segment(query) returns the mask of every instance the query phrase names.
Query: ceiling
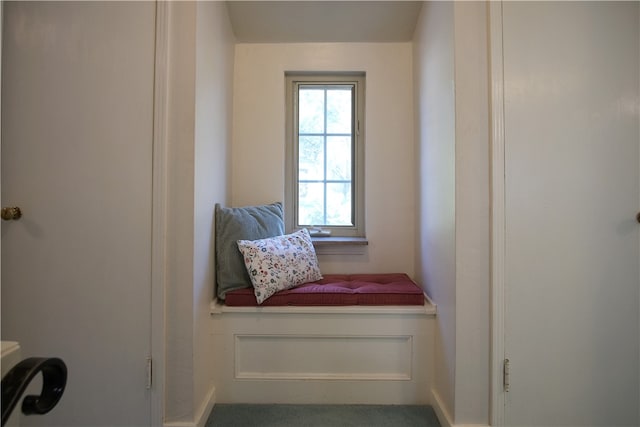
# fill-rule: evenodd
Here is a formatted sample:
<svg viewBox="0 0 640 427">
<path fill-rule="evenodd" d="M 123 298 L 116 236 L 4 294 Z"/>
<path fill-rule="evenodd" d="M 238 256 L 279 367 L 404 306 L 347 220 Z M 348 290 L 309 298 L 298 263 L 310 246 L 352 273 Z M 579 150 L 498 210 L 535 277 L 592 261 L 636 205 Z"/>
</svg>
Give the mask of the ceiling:
<svg viewBox="0 0 640 427">
<path fill-rule="evenodd" d="M 237 42 L 244 43 L 291 43 L 314 42 L 400 42 L 411 41 L 421 7 L 422 1 L 335 1 L 227 1 L 230 20 Z"/>
</svg>

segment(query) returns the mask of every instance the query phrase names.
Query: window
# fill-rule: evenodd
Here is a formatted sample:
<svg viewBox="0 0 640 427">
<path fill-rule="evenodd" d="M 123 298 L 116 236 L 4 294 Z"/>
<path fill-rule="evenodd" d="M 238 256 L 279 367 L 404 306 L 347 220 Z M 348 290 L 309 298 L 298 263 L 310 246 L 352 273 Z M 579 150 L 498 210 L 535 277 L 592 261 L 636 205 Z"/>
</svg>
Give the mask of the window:
<svg viewBox="0 0 640 427">
<path fill-rule="evenodd" d="M 364 133 L 364 74 L 312 75 L 298 75 L 286 74 L 287 96 L 287 165 L 285 209 L 287 227 L 290 231 L 306 227 L 311 229 L 312 235 L 342 237 L 364 237 L 363 151 Z"/>
</svg>

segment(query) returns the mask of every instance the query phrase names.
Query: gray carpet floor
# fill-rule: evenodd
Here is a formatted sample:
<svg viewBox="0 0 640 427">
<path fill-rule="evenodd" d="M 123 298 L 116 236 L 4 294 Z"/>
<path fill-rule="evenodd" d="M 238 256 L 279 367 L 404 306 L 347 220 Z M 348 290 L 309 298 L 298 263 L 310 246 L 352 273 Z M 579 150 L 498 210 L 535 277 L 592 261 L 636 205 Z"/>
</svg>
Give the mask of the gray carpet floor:
<svg viewBox="0 0 640 427">
<path fill-rule="evenodd" d="M 441 427 L 433 410 L 430 406 L 407 405 L 294 405 L 284 404 L 272 405 L 250 404 L 216 404 L 205 426 L 208 427 L 305 427 Z"/>
</svg>

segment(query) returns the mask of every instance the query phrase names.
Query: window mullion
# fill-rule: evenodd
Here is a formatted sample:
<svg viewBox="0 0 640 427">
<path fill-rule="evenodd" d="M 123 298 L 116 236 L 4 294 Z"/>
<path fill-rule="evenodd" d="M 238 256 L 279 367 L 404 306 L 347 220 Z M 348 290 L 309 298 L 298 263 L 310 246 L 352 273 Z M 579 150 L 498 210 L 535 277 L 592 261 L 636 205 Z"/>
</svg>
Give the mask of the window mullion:
<svg viewBox="0 0 640 427">
<path fill-rule="evenodd" d="M 324 176 L 323 174 L 324 187 L 323 214 L 324 212 L 323 221 L 324 225 L 328 224 L 327 223 L 327 189 L 328 191 L 327 182 L 327 176 L 328 178 L 327 169 L 327 159 L 328 155 L 327 148 L 327 93 L 328 91 L 325 87 L 324 94 L 324 109 L 323 113 L 324 127 L 323 129 L 324 133 L 324 141 L 323 145 L 324 153 L 323 159 L 324 161 L 323 170 Z"/>
</svg>

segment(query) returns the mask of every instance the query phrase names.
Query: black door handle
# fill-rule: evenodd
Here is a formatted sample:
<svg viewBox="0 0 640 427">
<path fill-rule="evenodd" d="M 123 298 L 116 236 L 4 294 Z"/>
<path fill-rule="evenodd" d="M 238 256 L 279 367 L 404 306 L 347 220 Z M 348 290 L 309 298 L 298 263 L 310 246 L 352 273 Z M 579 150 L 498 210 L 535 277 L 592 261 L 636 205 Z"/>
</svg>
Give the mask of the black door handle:
<svg viewBox="0 0 640 427">
<path fill-rule="evenodd" d="M 27 415 L 36 414 L 46 414 L 54 408 L 62 396 L 66 385 L 67 377 L 67 368 L 64 362 L 58 358 L 49 358 L 34 357 L 25 359 L 17 364 L 1 379 L 2 426 L 6 423 L 13 410 L 31 381 L 38 373 L 42 372 L 43 376 L 42 390 L 40 395 L 27 395 L 22 404 L 22 412 Z"/>
</svg>

